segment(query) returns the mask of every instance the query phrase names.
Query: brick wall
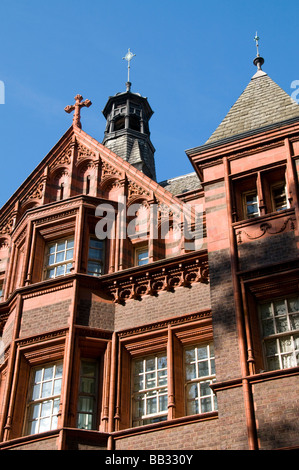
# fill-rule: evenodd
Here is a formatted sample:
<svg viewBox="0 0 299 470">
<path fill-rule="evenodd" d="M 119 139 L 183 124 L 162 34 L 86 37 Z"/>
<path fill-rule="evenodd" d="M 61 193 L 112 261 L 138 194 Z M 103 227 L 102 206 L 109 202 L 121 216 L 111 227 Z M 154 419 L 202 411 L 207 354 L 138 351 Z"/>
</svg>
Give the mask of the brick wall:
<svg viewBox="0 0 299 470">
<path fill-rule="evenodd" d="M 195 423 L 177 426 L 131 436 L 127 436 L 120 439 L 115 440 L 115 450 L 136 450 L 140 449 L 145 450 L 175 450 L 180 449 L 180 451 L 189 450 L 216 450 L 219 448 L 220 442 L 218 431 L 218 420 L 216 419 Z"/>
<path fill-rule="evenodd" d="M 210 289 L 208 284 L 193 283 L 190 288 L 180 287 L 176 288 L 173 292 L 161 292 L 156 296 L 152 296 L 148 295 L 142 296 L 141 300 L 128 300 L 125 305 L 117 304 L 115 308 L 115 329 L 118 330 L 134 327 L 165 319 L 199 311 L 210 308 Z"/>
<path fill-rule="evenodd" d="M 298 416 L 299 414 L 299 397 L 298 393 L 299 381 L 298 375 L 293 377 L 287 377 L 261 383 L 255 384 L 254 389 L 255 413 L 257 424 L 259 442 L 261 450 L 269 450 L 275 448 L 281 448 L 291 446 L 298 446 L 299 424 Z"/>
<path fill-rule="evenodd" d="M 95 328 L 105 329 L 110 331 L 114 329 L 114 313 L 115 307 L 113 303 L 101 302 L 92 301 L 92 299 L 88 299 L 80 299 L 77 310 L 77 315 L 76 322 L 78 325 L 87 326 Z"/>
<path fill-rule="evenodd" d="M 297 259 L 297 255 L 296 238 L 294 232 L 289 232 L 265 237 L 249 243 L 243 243 L 238 246 L 240 265 L 240 270 L 246 270 L 253 269 L 274 263 L 285 262 L 295 259 Z"/>
<path fill-rule="evenodd" d="M 21 322 L 20 337 L 24 337 L 38 334 L 60 328 L 68 326 L 68 322 L 70 313 L 70 309 L 71 299 L 58 302 L 53 304 L 41 306 L 31 310 L 23 311 Z"/>
<path fill-rule="evenodd" d="M 211 299 L 214 339 L 216 359 L 216 373 L 217 381 L 226 380 L 240 376 L 240 357 L 236 325 L 234 293 L 232 279 L 229 250 L 224 249 L 209 253 Z"/>
</svg>

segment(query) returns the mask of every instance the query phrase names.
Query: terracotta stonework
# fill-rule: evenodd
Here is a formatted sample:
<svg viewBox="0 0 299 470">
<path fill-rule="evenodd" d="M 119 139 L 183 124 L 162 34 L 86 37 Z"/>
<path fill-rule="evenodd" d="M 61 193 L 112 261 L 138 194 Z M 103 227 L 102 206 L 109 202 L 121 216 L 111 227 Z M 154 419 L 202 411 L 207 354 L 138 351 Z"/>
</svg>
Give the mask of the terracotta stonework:
<svg viewBox="0 0 299 470">
<path fill-rule="evenodd" d="M 243 450 L 298 449 L 299 324 L 298 203 L 299 153 L 299 105 L 289 105 L 288 98 L 268 76 L 260 71 L 252 79 L 243 96 L 206 144 L 186 151 L 195 173 L 159 183 L 154 180 L 153 153 L 136 152 L 145 143 L 152 150 L 146 128 L 152 112 L 146 100 L 128 91 L 122 96 L 110 97 L 105 109 L 109 118 L 103 145 L 81 129 L 80 110 L 92 103 L 77 94 L 75 105 L 65 109 L 74 112 L 73 124 L 4 206 L 0 214 L 0 449 L 193 450 Z M 135 138 L 132 156 L 119 155 L 104 145 L 108 141 L 115 150 L 125 137 Z M 258 91 L 263 94 L 263 107 L 273 98 L 276 104 L 261 114 L 254 104 L 244 112 L 248 98 L 259 101 Z M 100 241 L 99 229 L 110 225 L 110 237 Z M 186 214 L 188 227 L 199 244 L 191 244 L 185 231 Z M 135 232 L 129 237 L 128 229 L 135 220 Z M 273 95 L 264 94 L 270 86 Z M 156 217 L 147 221 L 148 213 Z"/>
</svg>

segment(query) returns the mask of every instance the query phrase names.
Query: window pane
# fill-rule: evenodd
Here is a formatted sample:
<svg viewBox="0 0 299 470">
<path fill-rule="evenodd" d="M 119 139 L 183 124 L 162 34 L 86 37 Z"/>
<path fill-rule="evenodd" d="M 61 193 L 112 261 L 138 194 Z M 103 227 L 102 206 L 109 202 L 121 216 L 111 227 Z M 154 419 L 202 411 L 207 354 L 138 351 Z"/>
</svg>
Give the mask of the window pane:
<svg viewBox="0 0 299 470">
<path fill-rule="evenodd" d="M 52 400 L 48 400 L 50 401 L 45 401 L 42 403 L 41 410 L 41 417 L 51 416 L 52 404 Z"/>
<path fill-rule="evenodd" d="M 274 323 L 272 319 L 271 320 L 267 320 L 263 322 L 263 334 L 264 336 L 268 336 L 274 334 L 275 332 L 274 327 Z"/>
<path fill-rule="evenodd" d="M 42 398 L 49 397 L 52 393 L 52 382 L 44 382 L 42 386 L 42 391 L 41 396 Z"/>
<path fill-rule="evenodd" d="M 66 253 L 65 259 L 68 260 L 72 260 L 73 258 L 73 250 L 67 250 Z"/>
<path fill-rule="evenodd" d="M 156 397 L 152 397 L 147 399 L 147 408 L 146 413 L 149 414 L 157 413 L 157 399 Z"/>
<path fill-rule="evenodd" d="M 79 409 L 80 411 L 89 412 L 93 413 L 93 398 L 89 397 L 81 397 L 83 396 L 79 397 Z"/>
<path fill-rule="evenodd" d="M 63 252 L 59 252 L 61 253 L 57 253 L 55 262 L 58 263 L 63 262 L 65 259 L 65 253 Z"/>
<path fill-rule="evenodd" d="M 267 318 L 272 317 L 272 310 L 271 303 L 269 303 L 261 305 L 261 319 L 263 319 Z"/>
<path fill-rule="evenodd" d="M 282 317 L 276 318 L 276 329 L 277 333 L 280 333 L 285 332 L 289 330 L 288 323 L 286 315 L 285 317 Z"/>
<path fill-rule="evenodd" d="M 60 394 L 61 393 L 61 389 L 62 381 L 61 379 L 58 379 L 54 381 L 54 389 L 53 394 L 56 395 Z"/>
<path fill-rule="evenodd" d="M 201 400 L 201 412 L 204 413 L 212 411 L 212 401 L 210 396 L 209 398 L 205 398 Z"/>
<path fill-rule="evenodd" d="M 57 243 L 57 250 L 56 250 L 57 252 L 62 251 L 64 251 L 66 248 L 66 243 L 65 241 L 61 241 Z"/>
<path fill-rule="evenodd" d="M 187 414 L 202 413 L 208 412 L 217 409 L 217 402 L 214 398 L 213 390 L 210 387 L 210 383 L 215 379 L 215 369 L 214 348 L 212 343 L 187 348 L 185 351 L 185 379 L 187 383 L 186 386 L 186 410 Z M 208 380 L 202 380 L 202 377 L 209 378 Z"/>
<path fill-rule="evenodd" d="M 40 384 L 36 384 L 35 386 L 34 384 L 32 395 L 32 400 L 35 400 L 39 398 L 40 396 L 40 392 L 41 386 Z"/>
<path fill-rule="evenodd" d="M 295 297 L 295 298 L 288 299 L 288 308 L 289 312 L 299 312 L 299 297 Z"/>
<path fill-rule="evenodd" d="M 95 419 L 96 404 L 97 382 L 97 371 L 98 363 L 95 361 L 81 360 L 80 377 L 80 381 L 78 403 L 77 426 L 83 429 L 92 429 Z"/>
<path fill-rule="evenodd" d="M 163 413 L 167 413 L 168 402 L 167 383 L 167 357 L 164 355 L 158 355 L 135 360 L 133 363 L 133 401 L 132 405 L 133 417 L 133 425 L 135 426 L 159 421 L 165 417 L 160 414 Z M 155 414 L 155 418 L 151 416 Z"/>
<path fill-rule="evenodd" d="M 78 418 L 78 428 L 80 429 L 84 429 L 91 430 L 92 428 L 92 415 L 88 414 L 83 414 L 79 413 Z"/>
<path fill-rule="evenodd" d="M 292 296 L 285 299 L 279 299 L 260 306 L 260 314 L 262 321 L 263 328 L 265 357 L 269 370 L 282 369 L 295 366 L 298 364 L 297 359 L 298 350 L 296 341 L 297 335 L 292 335 L 289 333 L 299 329 L 299 317 L 298 306 L 299 308 L 298 296 Z M 265 317 L 265 305 L 267 305 L 268 311 L 273 311 L 274 315 L 273 320 L 263 320 Z"/>
<path fill-rule="evenodd" d="M 207 376 L 209 375 L 209 363 L 208 361 L 198 362 L 198 377 Z"/>
<path fill-rule="evenodd" d="M 43 379 L 44 381 L 47 380 L 52 379 L 53 375 L 53 373 L 54 367 L 52 366 L 48 367 L 47 366 L 44 370 L 44 375 Z"/>
<path fill-rule="evenodd" d="M 65 273 L 65 265 L 61 265 L 57 267 L 56 272 L 56 276 L 63 276 Z"/>
<path fill-rule="evenodd" d="M 48 259 L 48 265 L 53 265 L 55 262 L 55 255 L 50 255 Z"/>
<path fill-rule="evenodd" d="M 280 301 L 274 302 L 274 314 L 277 315 L 285 315 L 286 313 L 286 305 L 284 301 L 282 300 L 278 300 Z"/>
<path fill-rule="evenodd" d="M 73 248 L 74 246 L 74 241 L 73 239 L 69 239 L 68 241 L 67 239 L 67 249 Z"/>
<path fill-rule="evenodd" d="M 54 378 L 55 373 L 60 378 L 62 374 L 62 364 L 58 363 L 57 366 L 53 365 L 48 365 L 37 369 L 32 372 L 35 382 L 32 387 L 31 392 L 31 399 L 28 405 L 28 424 L 27 429 L 29 433 L 37 433 L 57 428 L 57 416 L 53 420 L 54 415 L 57 415 L 59 410 L 60 398 L 52 398 L 54 394 L 59 395 L 61 388 L 61 378 L 55 379 Z M 33 401 L 39 401 L 36 403 Z"/>
<path fill-rule="evenodd" d="M 51 418 L 49 417 L 45 418 L 42 418 L 39 423 L 39 432 L 43 432 L 47 431 L 51 429 Z"/>
</svg>

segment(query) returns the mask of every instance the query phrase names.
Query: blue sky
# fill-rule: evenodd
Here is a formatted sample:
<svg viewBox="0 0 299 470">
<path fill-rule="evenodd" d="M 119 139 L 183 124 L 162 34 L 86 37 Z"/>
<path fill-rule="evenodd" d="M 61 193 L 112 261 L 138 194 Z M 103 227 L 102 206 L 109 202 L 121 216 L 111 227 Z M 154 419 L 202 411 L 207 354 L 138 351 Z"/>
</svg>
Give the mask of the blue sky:
<svg viewBox="0 0 299 470">
<path fill-rule="evenodd" d="M 0 0 L 0 80 L 5 84 L 5 104 L 0 104 L 0 154 L 1 162 L 0 185 L 0 208 L 51 149 L 72 123 L 72 115 L 66 114 L 63 107 L 74 102 L 74 96 L 79 93 L 93 102 L 92 107 L 82 110 L 82 129 L 101 142 L 104 134 L 105 122 L 102 111 L 109 96 L 124 90 L 127 77 L 127 63 L 122 59 L 129 48 L 136 54 L 131 64 L 132 91 L 147 97 L 154 113 L 150 123 L 151 139 L 156 149 L 156 164 L 158 181 L 188 173 L 193 170 L 185 153 L 186 149 L 204 144 L 245 88 L 256 70 L 252 62 L 257 52 L 253 38 L 257 29 L 260 40 L 260 53 L 265 58 L 264 71 L 290 95 L 292 81 L 299 80 L 298 51 L 298 0 L 262 0 L 210 0 L 114 0 L 110 2 L 99 0 Z"/>
</svg>

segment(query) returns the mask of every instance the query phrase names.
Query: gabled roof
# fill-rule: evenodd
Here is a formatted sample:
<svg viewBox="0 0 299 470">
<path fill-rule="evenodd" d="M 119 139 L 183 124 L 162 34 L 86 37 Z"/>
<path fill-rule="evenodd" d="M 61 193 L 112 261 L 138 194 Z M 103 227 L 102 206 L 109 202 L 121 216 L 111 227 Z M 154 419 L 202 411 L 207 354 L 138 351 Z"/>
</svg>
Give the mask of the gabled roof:
<svg viewBox="0 0 299 470">
<path fill-rule="evenodd" d="M 299 120 L 299 105 L 283 90 L 262 70 L 258 70 L 249 83 L 239 98 L 231 108 L 226 116 L 205 144 L 206 145 L 211 144 L 228 139 L 231 140 L 248 133 L 254 133 L 260 131 L 265 128 L 296 118 Z"/>
</svg>

